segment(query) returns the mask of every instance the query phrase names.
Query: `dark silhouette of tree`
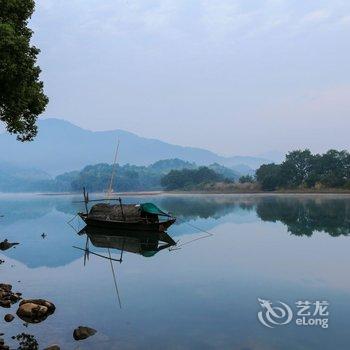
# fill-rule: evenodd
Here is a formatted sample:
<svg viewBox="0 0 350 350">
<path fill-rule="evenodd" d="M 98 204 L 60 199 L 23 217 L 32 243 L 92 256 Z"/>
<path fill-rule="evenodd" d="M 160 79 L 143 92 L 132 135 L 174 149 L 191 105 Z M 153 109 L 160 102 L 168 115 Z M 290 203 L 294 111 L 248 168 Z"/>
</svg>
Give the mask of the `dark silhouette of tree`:
<svg viewBox="0 0 350 350">
<path fill-rule="evenodd" d="M 218 182 L 222 182 L 226 180 L 222 175 L 217 173 L 213 170 L 206 167 L 201 167 L 197 169 L 193 169 L 173 170 L 171 171 L 161 179 L 161 185 L 167 190 L 185 190 L 196 189 L 200 187 L 205 184 Z"/>
<path fill-rule="evenodd" d="M 350 154 L 346 151 L 330 150 L 323 154 L 317 154 L 313 155 L 309 150 L 299 150 L 288 153 L 284 162 L 280 165 L 272 164 L 263 164 L 256 172 L 257 181 L 261 184 L 262 189 L 267 190 L 274 190 L 280 188 L 292 189 L 297 188 L 311 188 L 315 187 L 338 188 L 350 188 Z"/>
<path fill-rule="evenodd" d="M 313 157 L 309 149 L 303 150 L 305 151 L 298 150 L 290 152 L 286 156 L 286 160 L 282 163 L 280 177 L 281 175 L 281 184 L 287 187 L 294 187 L 299 186 L 305 184 L 308 178 L 311 171 Z"/>
<path fill-rule="evenodd" d="M 37 132 L 36 120 L 40 114 L 44 111 L 49 100 L 43 91 L 43 83 L 39 80 L 40 68 L 36 65 L 36 61 L 39 49 L 34 46 L 31 46 L 30 42 L 33 32 L 28 26 L 28 21 L 34 10 L 35 5 L 33 0 L 0 0 L 0 120 L 5 123 L 7 131 L 17 135 L 18 140 L 23 141 L 30 141 L 36 136 Z"/>
<path fill-rule="evenodd" d="M 245 176 L 241 176 L 239 179 L 239 182 L 242 183 L 254 183 L 255 181 L 254 177 L 251 175 L 243 175 Z"/>
<path fill-rule="evenodd" d="M 259 169 L 256 172 L 256 178 L 259 183 L 260 183 L 263 190 L 270 191 L 276 190 L 280 185 L 282 179 L 280 174 L 281 172 L 281 166 L 273 163 L 269 164 L 265 164 L 261 165 Z"/>
</svg>

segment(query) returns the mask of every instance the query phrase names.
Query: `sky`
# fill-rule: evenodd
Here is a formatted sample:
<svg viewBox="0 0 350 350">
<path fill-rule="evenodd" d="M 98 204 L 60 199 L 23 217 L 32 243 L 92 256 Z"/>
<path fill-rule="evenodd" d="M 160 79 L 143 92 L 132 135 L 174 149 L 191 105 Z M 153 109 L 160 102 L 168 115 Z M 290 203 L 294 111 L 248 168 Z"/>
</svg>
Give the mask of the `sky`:
<svg viewBox="0 0 350 350">
<path fill-rule="evenodd" d="M 337 0 L 313 1 L 285 0 L 77 0 L 37 0 L 35 13 L 29 24 L 34 31 L 33 42 L 42 50 L 39 59 L 46 93 L 51 99 L 44 116 L 64 119 L 90 130 L 124 129 L 146 137 L 150 137 L 181 145 L 203 147 L 224 155 L 265 155 L 272 152 L 285 152 L 293 149 L 308 148 L 315 152 L 322 152 L 330 148 L 349 149 L 350 109 L 350 2 Z"/>
</svg>

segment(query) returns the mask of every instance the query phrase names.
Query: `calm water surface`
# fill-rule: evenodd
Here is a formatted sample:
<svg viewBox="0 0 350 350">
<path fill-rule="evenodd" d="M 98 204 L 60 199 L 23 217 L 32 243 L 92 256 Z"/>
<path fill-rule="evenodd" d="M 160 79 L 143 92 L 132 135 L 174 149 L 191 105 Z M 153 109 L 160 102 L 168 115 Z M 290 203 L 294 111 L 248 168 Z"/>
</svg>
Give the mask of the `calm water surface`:
<svg viewBox="0 0 350 350">
<path fill-rule="evenodd" d="M 125 252 L 122 263 L 113 262 L 121 305 L 120 309 L 109 260 L 91 254 L 84 267 L 84 252 L 73 247 L 85 248 L 86 236 L 75 233 L 84 226 L 77 218 L 72 221 L 73 228 L 66 223 L 84 206 L 75 202 L 79 196 L 0 195 L 0 238 L 21 243 L 17 247 L 0 253 L 0 258 L 6 261 L 0 266 L 1 282 L 12 284 L 15 291 L 22 292 L 25 298 L 44 298 L 53 301 L 57 308 L 55 313 L 42 323 L 25 328 L 17 317 L 10 325 L 1 320 L 1 330 L 11 346 L 10 336 L 25 331 L 36 336 L 42 348 L 53 343 L 59 343 L 63 349 L 77 349 L 78 345 L 72 338 L 72 330 L 81 324 L 98 329 L 98 334 L 78 344 L 81 349 L 283 349 L 348 349 L 350 342 L 350 289 L 349 270 L 350 196 L 253 196 L 249 195 L 125 197 L 125 203 L 150 201 L 177 215 L 179 220 L 168 232 L 181 249 L 172 250 L 164 249 L 151 257 Z M 295 302 L 301 300 L 325 300 L 329 302 L 329 328 L 298 326 L 293 322 L 270 329 L 259 323 L 257 315 L 261 308 L 258 298 L 275 302 L 283 301 L 295 309 Z M 107 257 L 109 252 L 105 248 L 95 247 L 90 241 L 90 250 Z M 120 251 L 113 249 L 112 258 L 119 258 Z M 10 311 L 0 308 L 0 318 Z M 210 236 L 196 229 L 197 227 L 214 234 Z M 15 313 L 18 305 L 14 305 L 10 312 Z M 47 234 L 46 238 L 40 237 L 43 232 Z"/>
</svg>

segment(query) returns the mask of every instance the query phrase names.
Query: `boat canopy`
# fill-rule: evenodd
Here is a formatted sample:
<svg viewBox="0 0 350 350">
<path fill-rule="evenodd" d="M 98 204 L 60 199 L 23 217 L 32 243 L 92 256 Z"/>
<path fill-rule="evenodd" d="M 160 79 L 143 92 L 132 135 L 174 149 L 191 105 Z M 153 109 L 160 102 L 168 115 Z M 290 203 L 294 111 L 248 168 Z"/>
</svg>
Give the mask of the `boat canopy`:
<svg viewBox="0 0 350 350">
<path fill-rule="evenodd" d="M 165 216 L 170 217 L 170 215 L 164 212 L 152 203 L 145 203 L 137 205 L 133 204 L 123 204 L 122 206 L 118 204 L 114 205 L 104 203 L 100 203 L 93 206 L 92 207 L 89 213 L 89 217 L 93 219 L 104 220 L 110 220 L 132 222 L 139 221 L 141 218 L 143 213 L 154 215 Z"/>
<path fill-rule="evenodd" d="M 163 211 L 154 204 L 152 203 L 141 203 L 140 206 L 142 211 L 147 213 L 152 214 L 164 216 L 170 217 L 171 216 L 167 213 Z"/>
</svg>

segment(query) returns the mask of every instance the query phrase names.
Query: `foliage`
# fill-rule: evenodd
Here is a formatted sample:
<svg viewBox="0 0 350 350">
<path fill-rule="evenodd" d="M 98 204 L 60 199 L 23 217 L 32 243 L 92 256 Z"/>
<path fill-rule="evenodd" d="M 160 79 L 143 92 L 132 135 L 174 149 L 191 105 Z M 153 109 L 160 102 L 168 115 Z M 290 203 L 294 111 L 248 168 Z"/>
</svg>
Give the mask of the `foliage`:
<svg viewBox="0 0 350 350">
<path fill-rule="evenodd" d="M 45 110 L 48 100 L 43 91 L 43 83 L 39 80 L 40 68 L 36 65 L 36 61 L 39 50 L 35 46 L 31 46 L 30 42 L 33 31 L 27 27 L 28 21 L 34 10 L 34 0 L 0 0 L 0 112 L 0 120 L 5 123 L 8 132 L 16 134 L 19 141 L 30 141 L 37 135 L 36 119 Z"/>
<path fill-rule="evenodd" d="M 194 169 L 198 166 L 194 163 L 181 160 L 181 159 L 176 158 L 174 159 L 170 159 L 160 160 L 154 163 L 149 166 L 150 170 L 154 171 L 154 172 L 166 174 L 173 170 L 190 169 Z"/>
<path fill-rule="evenodd" d="M 312 163 L 313 157 L 309 149 L 302 151 L 298 150 L 291 152 L 286 155 L 286 160 L 282 163 L 280 171 L 280 177 L 281 175 L 280 183 L 288 187 L 295 187 L 306 183 L 307 180 L 312 169 Z"/>
<path fill-rule="evenodd" d="M 91 192 L 99 192 L 108 190 L 113 169 L 112 165 L 104 163 L 93 165 L 88 165 L 80 171 L 73 171 L 62 174 L 53 179 L 47 174 L 38 170 L 16 167 L 5 164 L 0 164 L 0 192 L 19 192 L 24 191 L 39 192 L 64 192 L 75 191 L 80 192 L 84 186 Z M 191 163 L 177 159 L 170 159 L 168 160 L 162 160 L 148 166 L 138 166 L 127 164 L 122 166 L 117 165 L 115 169 L 115 177 L 111 187 L 116 191 L 129 191 L 162 190 L 161 179 L 171 171 L 173 166 L 178 171 L 186 170 L 190 170 L 197 174 L 194 181 L 204 183 L 207 181 L 224 181 L 225 177 L 208 168 L 199 168 L 195 163 Z M 230 173 L 230 169 L 222 167 L 222 171 Z"/>
<path fill-rule="evenodd" d="M 243 175 L 245 176 L 241 176 L 239 179 L 239 182 L 242 183 L 254 183 L 255 181 L 254 177 L 251 175 Z"/>
<path fill-rule="evenodd" d="M 259 169 L 256 172 L 256 178 L 259 183 L 260 183 L 263 190 L 271 191 L 276 189 L 276 188 L 280 186 L 282 178 L 281 177 L 281 166 L 273 163 L 269 164 L 265 164 L 261 165 Z"/>
<path fill-rule="evenodd" d="M 235 181 L 239 179 L 240 175 L 237 171 L 221 165 L 217 163 L 213 163 L 208 166 L 209 169 L 211 169 L 217 173 L 220 174 L 227 179 L 229 179 Z"/>
<path fill-rule="evenodd" d="M 317 154 L 313 155 L 308 149 L 304 150 L 298 150 L 288 153 L 284 162 L 279 165 L 273 163 L 262 165 L 256 172 L 256 177 L 263 190 L 275 190 L 279 188 L 293 189 L 294 188 L 347 188 L 350 182 L 350 154 L 346 151 L 330 150 L 323 154 Z"/>
<path fill-rule="evenodd" d="M 160 182 L 161 174 L 154 172 L 146 167 L 142 166 L 136 166 L 127 164 L 122 166 L 117 165 L 115 169 L 115 177 L 111 187 L 116 191 L 129 191 L 133 190 L 135 191 L 147 189 L 160 189 Z M 79 172 L 75 180 L 72 181 L 71 186 L 73 191 L 80 191 L 84 186 L 90 191 L 106 191 L 109 186 L 111 177 L 113 170 L 113 166 L 108 164 L 103 163 L 101 164 L 86 166 L 83 170 Z"/>
<path fill-rule="evenodd" d="M 161 185 L 167 190 L 185 190 L 196 189 L 206 184 L 211 183 L 222 182 L 226 180 L 223 175 L 217 173 L 213 170 L 207 167 L 200 167 L 197 169 L 193 169 L 173 170 L 171 171 L 161 179 Z"/>
</svg>

